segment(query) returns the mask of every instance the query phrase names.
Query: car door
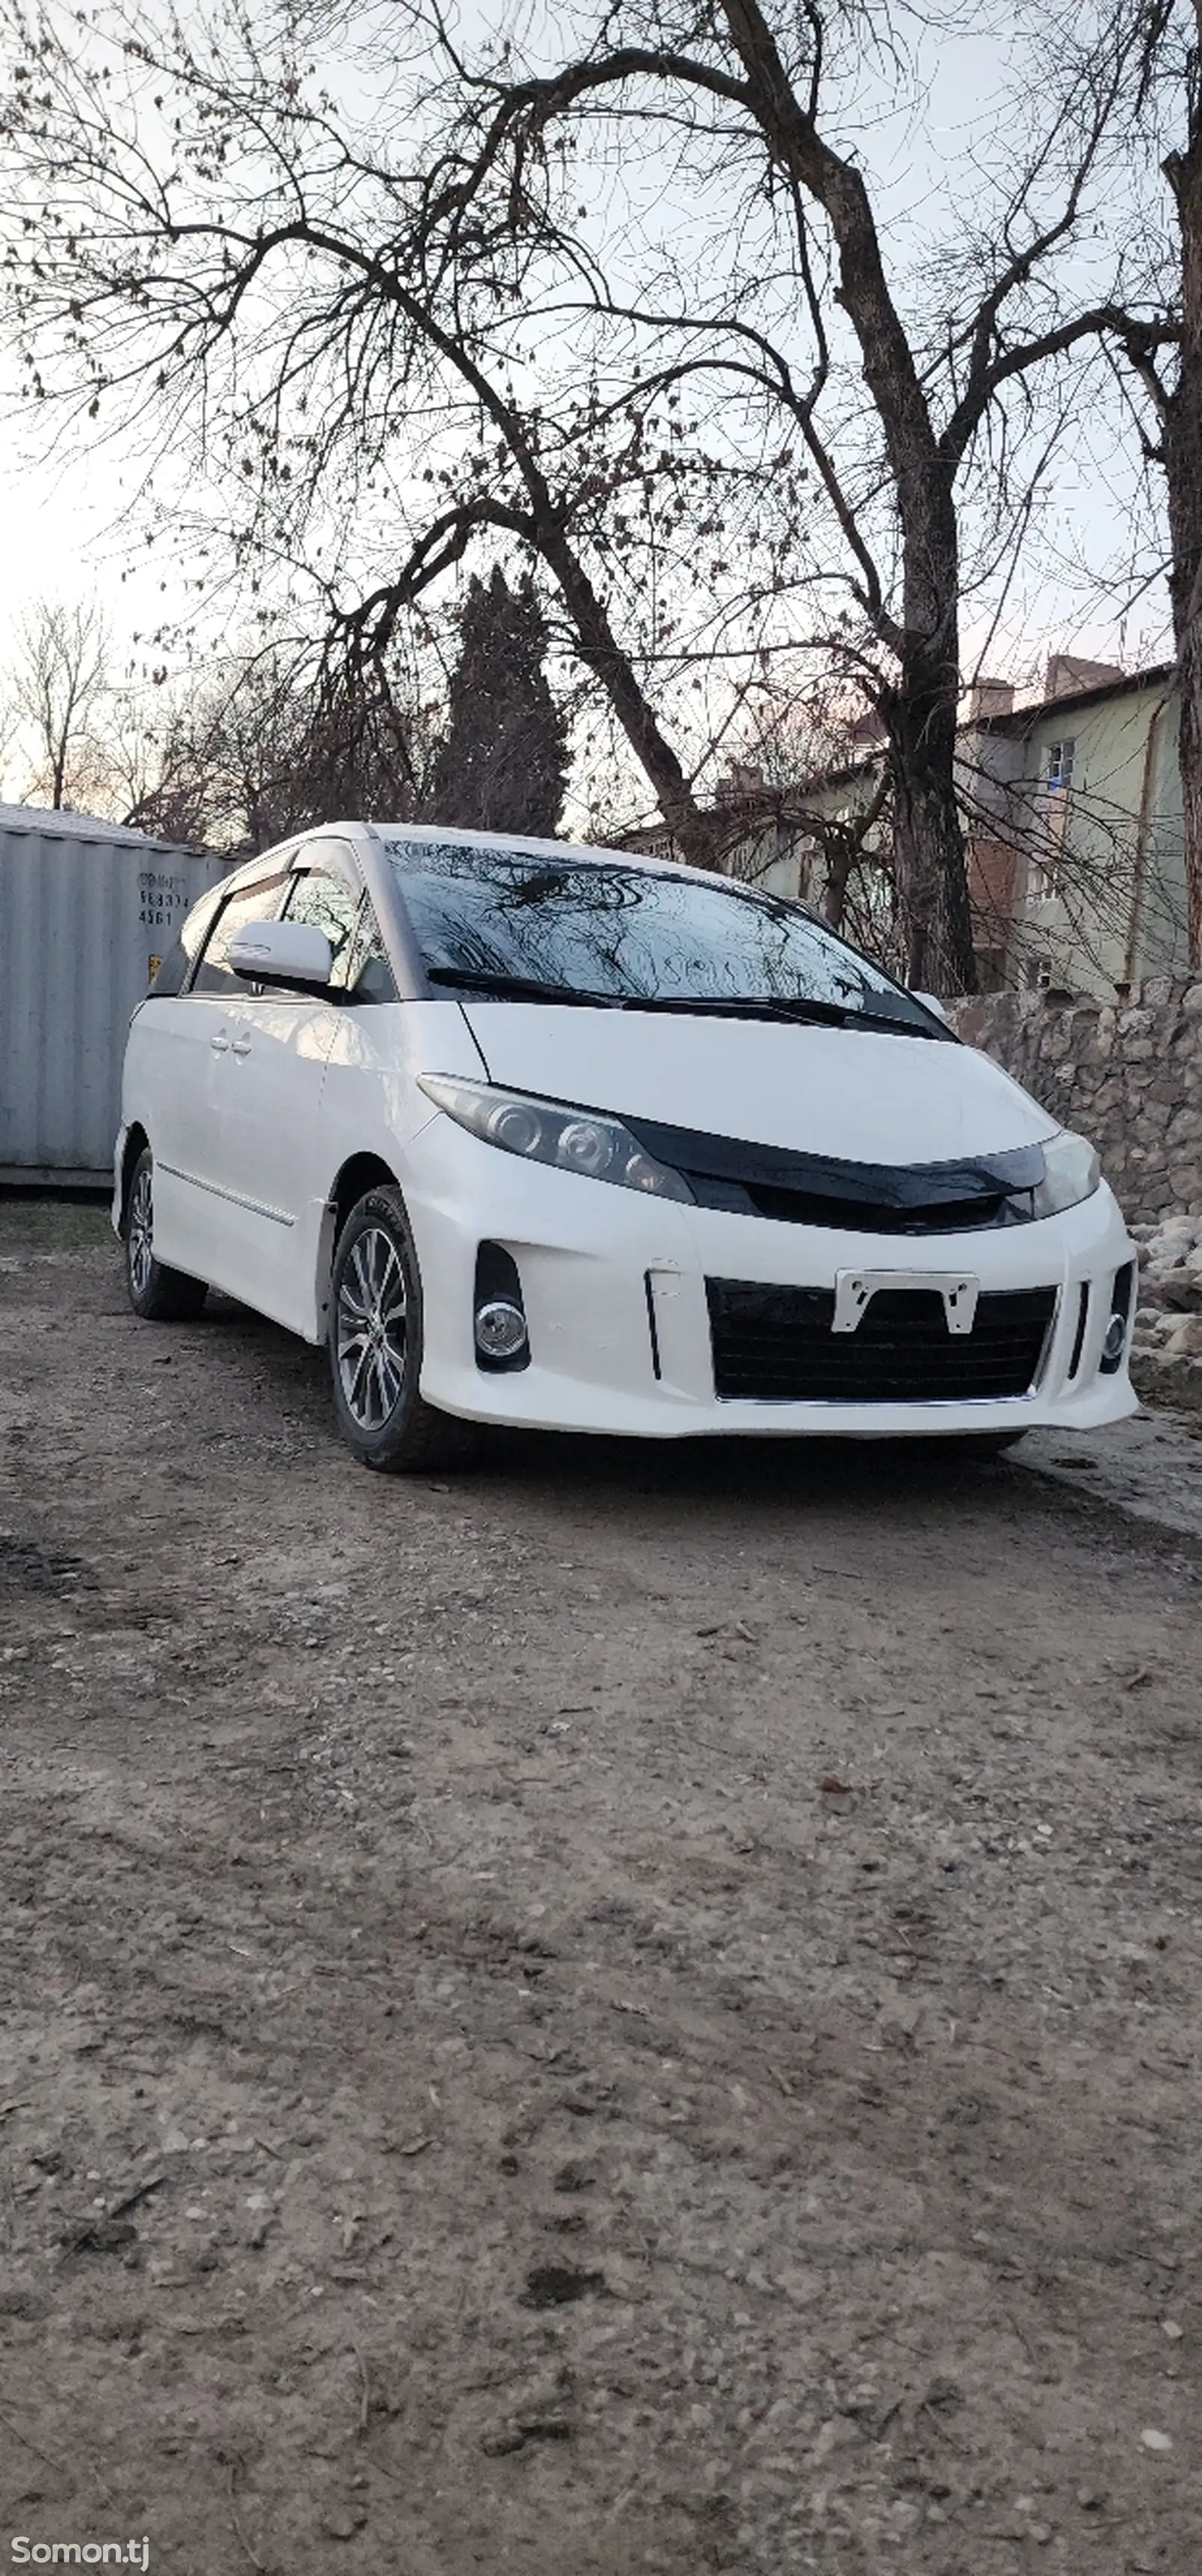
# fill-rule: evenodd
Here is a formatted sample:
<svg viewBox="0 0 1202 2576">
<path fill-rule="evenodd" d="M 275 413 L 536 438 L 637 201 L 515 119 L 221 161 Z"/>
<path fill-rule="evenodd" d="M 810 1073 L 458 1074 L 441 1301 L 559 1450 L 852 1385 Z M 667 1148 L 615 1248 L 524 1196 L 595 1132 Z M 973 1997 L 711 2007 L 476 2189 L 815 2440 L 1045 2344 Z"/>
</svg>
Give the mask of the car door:
<svg viewBox="0 0 1202 2576">
<path fill-rule="evenodd" d="M 154 992 L 133 1022 L 126 1070 L 126 1116 L 137 1115 L 149 1135 L 155 1163 L 155 1249 L 161 1260 L 221 1287 L 230 1285 L 224 1172 L 223 1077 L 231 1062 L 231 1008 L 242 992 L 226 961 L 230 938 L 250 920 L 277 918 L 289 888 L 288 872 L 277 865 L 250 885 L 217 891 L 210 904 L 188 920 L 187 931 L 200 930 L 200 939 L 167 959 Z"/>
<path fill-rule="evenodd" d="M 342 1005 L 330 996 L 345 990 L 361 901 L 357 872 L 349 851 L 328 839 L 304 847 L 289 875 L 281 916 L 320 927 L 331 943 L 332 975 L 329 995 L 307 987 L 262 987 L 240 982 L 222 1021 L 230 1044 L 216 1077 L 215 1098 L 220 1103 L 222 1223 L 233 1265 L 221 1283 L 257 1309 L 297 1331 L 312 1329 L 314 1268 L 329 1180 L 320 1149 L 320 1114 L 323 1077 Z"/>
</svg>

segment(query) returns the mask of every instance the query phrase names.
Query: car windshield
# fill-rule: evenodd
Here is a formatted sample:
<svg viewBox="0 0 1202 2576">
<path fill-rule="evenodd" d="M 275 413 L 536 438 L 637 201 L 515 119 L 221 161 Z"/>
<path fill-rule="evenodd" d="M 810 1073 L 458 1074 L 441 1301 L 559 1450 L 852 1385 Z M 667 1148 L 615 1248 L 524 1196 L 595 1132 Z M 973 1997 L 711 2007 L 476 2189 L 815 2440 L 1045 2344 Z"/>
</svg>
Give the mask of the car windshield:
<svg viewBox="0 0 1202 2576">
<path fill-rule="evenodd" d="M 431 842 L 397 836 L 385 840 L 430 981 L 503 999 L 589 999 L 617 1005 L 795 1015 L 846 1024 L 858 1019 L 924 1036 L 949 1035 L 921 1004 L 794 903 L 723 881 L 708 884 L 676 872 L 645 870 L 620 859 L 611 864 L 515 847 Z"/>
</svg>

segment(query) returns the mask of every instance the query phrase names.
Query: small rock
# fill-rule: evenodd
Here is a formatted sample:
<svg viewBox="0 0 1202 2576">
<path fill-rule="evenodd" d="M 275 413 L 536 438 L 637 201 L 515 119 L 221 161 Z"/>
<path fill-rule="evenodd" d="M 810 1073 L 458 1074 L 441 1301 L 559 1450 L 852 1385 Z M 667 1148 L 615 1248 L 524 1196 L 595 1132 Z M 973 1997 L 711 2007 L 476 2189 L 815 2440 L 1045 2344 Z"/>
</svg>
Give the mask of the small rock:
<svg viewBox="0 0 1202 2576">
<path fill-rule="evenodd" d="M 1164 2455 L 1172 2452 L 1174 2446 L 1172 2437 L 1162 2430 L 1154 2428 L 1144 2428 L 1140 2434 L 1140 2442 L 1145 2449 L 1157 2455 Z"/>
<path fill-rule="evenodd" d="M 1180 1355 L 1169 1355 L 1161 1350 L 1135 1350 L 1132 1359 L 1132 1382 L 1138 1394 L 1147 1401 L 1192 1411 L 1202 1408 L 1202 1360 Z"/>
<path fill-rule="evenodd" d="M 322 2518 L 320 2528 L 324 2535 L 335 2539 L 350 2540 L 362 2529 L 367 2520 L 367 2513 L 361 2508 L 328 2511 Z"/>
<path fill-rule="evenodd" d="M 165 2153 L 175 2154 L 187 2152 L 189 2143 L 187 2136 L 183 2131 L 177 2128 L 170 2128 L 166 2133 L 163 2140 L 163 2149 Z"/>
<path fill-rule="evenodd" d="M 571 2303 L 588 2295 L 603 2292 L 607 2286 L 605 2274 L 599 2270 L 588 2270 L 566 2265 L 537 2266 L 527 2274 L 525 2291 L 521 2294 L 520 2305 L 540 2309 Z"/>
<path fill-rule="evenodd" d="M 1161 2330 L 1169 2340 L 1175 2342 L 1182 2339 L 1184 2330 L 1176 2320 L 1166 2318 L 1162 2321 Z"/>
<path fill-rule="evenodd" d="M 1164 1301 L 1167 1306 L 1180 1312 L 1193 1313 L 1202 1308 L 1202 1273 L 1191 1265 L 1182 1263 L 1175 1265 L 1164 1274 L 1162 1282 Z"/>
</svg>

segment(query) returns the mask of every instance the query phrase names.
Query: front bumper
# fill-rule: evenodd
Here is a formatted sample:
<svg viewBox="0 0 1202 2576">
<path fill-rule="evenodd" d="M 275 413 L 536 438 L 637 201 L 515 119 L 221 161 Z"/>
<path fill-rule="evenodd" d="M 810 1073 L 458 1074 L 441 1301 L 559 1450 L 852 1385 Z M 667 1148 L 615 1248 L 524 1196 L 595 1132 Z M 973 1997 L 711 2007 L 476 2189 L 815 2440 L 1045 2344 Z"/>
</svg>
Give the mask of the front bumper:
<svg viewBox="0 0 1202 2576">
<path fill-rule="evenodd" d="M 431 1404 L 460 1417 L 520 1427 L 663 1438 L 722 1435 L 925 1437 L 1015 1431 L 1041 1426 L 1086 1429 L 1123 1418 L 1137 1408 L 1125 1363 L 1110 1376 L 1098 1373 L 1115 1273 L 1136 1255 L 1109 1189 L 1059 1216 L 995 1231 L 900 1238 L 777 1222 L 652 1199 L 502 1154 L 440 1115 L 410 1144 L 403 1183 L 423 1281 L 424 1336 L 423 1394 Z M 723 1400 L 716 1395 L 706 1279 L 834 1290 L 840 1270 L 895 1271 L 902 1265 L 912 1273 L 962 1271 L 979 1281 L 981 1293 L 1053 1289 L 1055 1308 L 1034 1385 L 1022 1396 L 904 1402 Z M 532 1359 L 527 1369 L 490 1375 L 476 1365 L 471 1316 L 479 1242 L 496 1241 L 512 1254 L 522 1280 Z M 1085 1333 L 1077 1351 L 1083 1285 L 1091 1289 Z"/>
</svg>

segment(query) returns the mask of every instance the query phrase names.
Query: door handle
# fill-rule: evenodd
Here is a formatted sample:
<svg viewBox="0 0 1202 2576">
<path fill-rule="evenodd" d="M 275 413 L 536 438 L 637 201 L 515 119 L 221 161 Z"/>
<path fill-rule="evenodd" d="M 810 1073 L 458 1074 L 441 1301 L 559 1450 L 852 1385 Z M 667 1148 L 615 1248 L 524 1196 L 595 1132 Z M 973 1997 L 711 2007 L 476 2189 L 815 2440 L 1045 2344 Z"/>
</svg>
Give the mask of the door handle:
<svg viewBox="0 0 1202 2576">
<path fill-rule="evenodd" d="M 216 1053 L 229 1052 L 229 1038 L 223 1033 L 219 1033 L 211 1038 L 210 1042 L 211 1050 Z"/>
<path fill-rule="evenodd" d="M 234 1039 L 232 1046 L 232 1051 L 236 1056 L 245 1057 L 251 1052 L 251 1043 L 248 1037 Z"/>
</svg>

